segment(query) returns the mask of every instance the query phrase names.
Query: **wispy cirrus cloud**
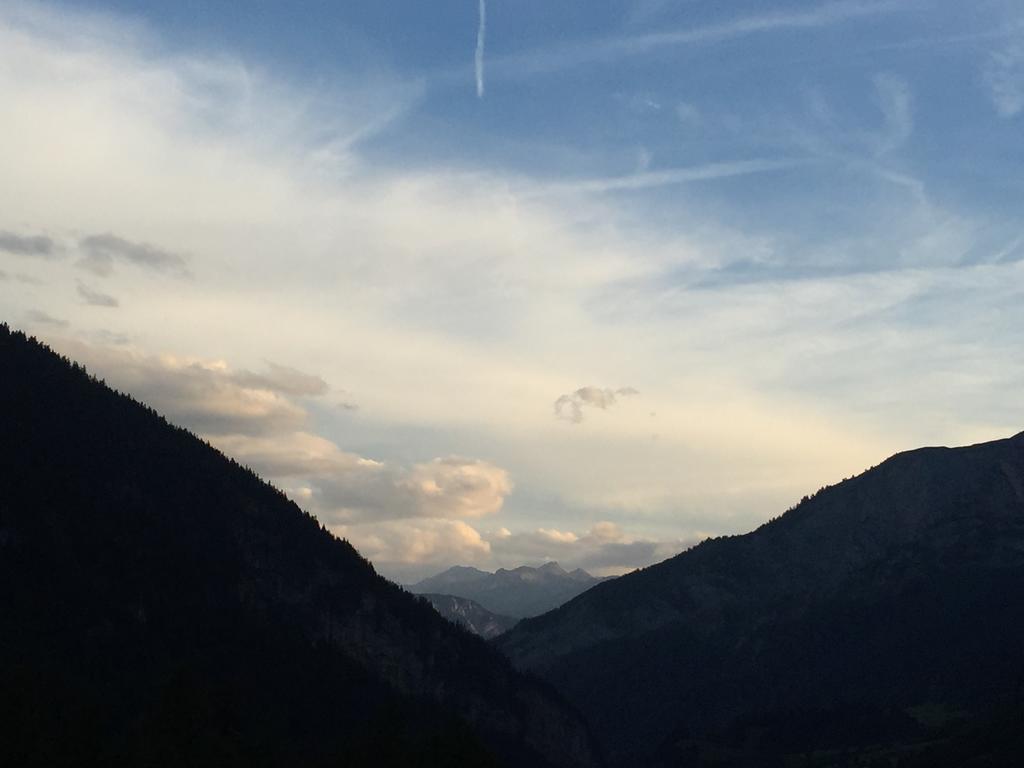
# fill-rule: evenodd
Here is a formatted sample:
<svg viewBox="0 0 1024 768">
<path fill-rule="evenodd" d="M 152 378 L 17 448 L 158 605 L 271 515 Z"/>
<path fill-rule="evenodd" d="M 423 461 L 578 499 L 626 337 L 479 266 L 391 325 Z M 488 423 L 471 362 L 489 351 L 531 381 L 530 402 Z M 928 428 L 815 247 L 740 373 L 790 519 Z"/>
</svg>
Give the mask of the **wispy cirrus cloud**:
<svg viewBox="0 0 1024 768">
<path fill-rule="evenodd" d="M 783 159 L 757 159 L 712 163 L 691 167 L 644 171 L 627 175 L 551 183 L 541 186 L 544 193 L 604 193 L 622 191 L 633 191 L 668 186 L 789 170 L 809 162 L 805 159 L 787 158 Z"/>
<path fill-rule="evenodd" d="M 1024 110 L 1024 42 L 1015 39 L 1003 47 L 990 53 L 983 75 L 983 79 L 994 107 L 998 115 L 1004 118 L 1014 118 Z M 1024 36 L 1024 26 L 1021 26 L 1017 36 Z"/>
<path fill-rule="evenodd" d="M 785 9 L 749 15 L 693 28 L 584 41 L 551 48 L 536 50 L 492 60 L 490 71 L 512 77 L 527 76 L 595 63 L 606 63 L 647 54 L 668 47 L 688 45 L 708 45 L 766 33 L 808 31 L 847 23 L 862 19 L 897 13 L 908 9 L 908 3 L 889 0 L 837 0 L 808 8 Z"/>
<path fill-rule="evenodd" d="M 910 138 L 914 128 L 910 87 L 905 81 L 891 74 L 880 74 L 875 76 L 874 81 L 878 102 L 885 124 L 883 134 L 876 149 L 876 154 L 881 155 L 891 152 L 901 146 Z"/>
<path fill-rule="evenodd" d="M 485 89 L 484 74 L 484 59 L 486 32 L 486 0 L 479 0 L 478 12 L 479 16 L 474 59 L 476 88 L 477 98 L 479 99 L 483 98 Z"/>
</svg>

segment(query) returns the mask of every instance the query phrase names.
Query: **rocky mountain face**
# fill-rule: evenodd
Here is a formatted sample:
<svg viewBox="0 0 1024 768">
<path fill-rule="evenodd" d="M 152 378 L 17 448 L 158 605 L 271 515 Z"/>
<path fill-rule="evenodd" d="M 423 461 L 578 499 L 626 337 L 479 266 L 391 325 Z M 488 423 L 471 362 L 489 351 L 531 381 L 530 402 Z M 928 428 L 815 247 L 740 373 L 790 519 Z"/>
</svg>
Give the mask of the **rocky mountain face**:
<svg viewBox="0 0 1024 768">
<path fill-rule="evenodd" d="M 15 766 L 367 766 L 593 766 L 599 763 L 586 726 L 548 687 L 521 675 L 485 642 L 442 619 L 430 606 L 379 576 L 347 542 L 337 539 L 277 490 L 156 413 L 107 387 L 35 341 L 0 327 L 0 764 Z"/>
<path fill-rule="evenodd" d="M 956 449 L 930 448 L 901 453 L 857 477 L 821 491 L 750 534 L 709 540 L 663 563 L 599 585 L 551 613 L 523 621 L 496 641 L 517 664 L 548 679 L 586 714 L 616 764 L 761 765 L 899 765 L 960 765 L 959 758 L 985 756 L 993 766 L 1024 753 L 1024 530 L 1024 436 Z"/>
<path fill-rule="evenodd" d="M 498 569 L 494 574 L 471 567 L 457 566 L 407 587 L 415 594 L 445 594 L 470 599 L 492 612 L 515 618 L 536 616 L 555 608 L 604 580 L 593 576 L 580 568 L 568 573 L 557 562 L 550 562 L 538 567 L 521 566 L 514 569 Z"/>
<path fill-rule="evenodd" d="M 490 640 L 507 631 L 517 623 L 518 619 L 493 613 L 470 599 L 448 595 L 427 593 L 422 595 L 434 608 L 443 617 L 486 639 Z"/>
</svg>

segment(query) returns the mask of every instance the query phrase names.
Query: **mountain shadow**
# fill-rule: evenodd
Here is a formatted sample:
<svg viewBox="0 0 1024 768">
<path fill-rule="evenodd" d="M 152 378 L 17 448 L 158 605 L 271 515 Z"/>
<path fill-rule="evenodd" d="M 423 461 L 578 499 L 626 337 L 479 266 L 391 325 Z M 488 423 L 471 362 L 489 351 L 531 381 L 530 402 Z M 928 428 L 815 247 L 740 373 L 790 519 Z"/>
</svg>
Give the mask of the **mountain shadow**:
<svg viewBox="0 0 1024 768">
<path fill-rule="evenodd" d="M 43 345 L 0 325 L 0 765 L 21 766 L 593 766 L 600 763 L 580 718 L 544 684 L 522 675 L 486 643 L 439 617 L 429 605 L 382 578 L 347 542 L 337 539 L 269 484 L 146 407 L 110 389 Z"/>
<path fill-rule="evenodd" d="M 958 449 L 930 448 L 901 453 L 857 477 L 821 491 L 750 534 L 709 540 L 663 563 L 597 586 L 552 613 L 523 621 L 495 642 L 522 668 L 538 672 L 581 708 L 607 749 L 611 763 L 621 765 L 838 765 L 1024 765 L 1024 433 L 1012 438 Z"/>
</svg>

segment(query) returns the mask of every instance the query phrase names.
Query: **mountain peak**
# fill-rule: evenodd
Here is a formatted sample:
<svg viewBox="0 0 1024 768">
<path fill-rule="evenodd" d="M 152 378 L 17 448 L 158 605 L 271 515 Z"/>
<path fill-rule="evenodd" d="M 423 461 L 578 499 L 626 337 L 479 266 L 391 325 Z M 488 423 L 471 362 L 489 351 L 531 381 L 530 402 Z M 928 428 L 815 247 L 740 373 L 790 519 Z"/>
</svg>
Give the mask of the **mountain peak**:
<svg viewBox="0 0 1024 768">
<path fill-rule="evenodd" d="M 537 570 L 549 574 L 553 574 L 561 576 L 568 573 L 555 561 L 550 561 L 539 567 Z"/>
<path fill-rule="evenodd" d="M 574 598 L 600 581 L 579 568 L 570 573 L 554 560 L 536 567 L 524 565 L 510 569 L 500 568 L 491 573 L 468 567 L 456 566 L 434 576 L 422 580 L 408 587 L 409 591 L 417 594 L 438 593 L 472 600 L 493 613 L 519 618 L 538 615 L 553 609 Z"/>
</svg>

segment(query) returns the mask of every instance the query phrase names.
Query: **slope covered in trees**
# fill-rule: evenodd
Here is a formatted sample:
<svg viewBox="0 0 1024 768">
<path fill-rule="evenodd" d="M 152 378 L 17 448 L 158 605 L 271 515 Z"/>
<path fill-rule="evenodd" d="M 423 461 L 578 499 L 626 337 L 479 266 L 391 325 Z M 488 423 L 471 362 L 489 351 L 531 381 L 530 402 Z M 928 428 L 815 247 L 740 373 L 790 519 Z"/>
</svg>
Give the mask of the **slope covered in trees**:
<svg viewBox="0 0 1024 768">
<path fill-rule="evenodd" d="M 0 692 L 0 765 L 267 766 L 595 765 L 597 761 L 584 725 L 546 686 L 522 676 L 484 642 L 444 620 L 428 605 L 380 577 L 349 544 L 331 535 L 278 491 L 153 411 L 110 389 L 32 339 L 0 325 Z"/>
<path fill-rule="evenodd" d="M 481 637 L 490 640 L 507 631 L 517 623 L 518 619 L 493 613 L 475 602 L 466 598 L 451 595 L 424 593 L 422 597 L 429 602 L 440 615 Z"/>
<path fill-rule="evenodd" d="M 597 586 L 552 613 L 523 621 L 496 641 L 520 666 L 541 673 L 582 709 L 617 764 L 768 765 L 968 765 L 1003 765 L 1024 755 L 1024 436 L 957 449 L 931 448 L 899 454 L 864 474 L 823 491 L 750 534 L 711 540 L 660 564 Z"/>
</svg>

